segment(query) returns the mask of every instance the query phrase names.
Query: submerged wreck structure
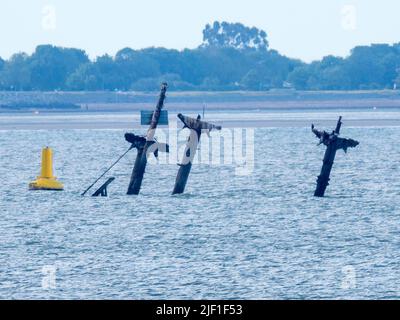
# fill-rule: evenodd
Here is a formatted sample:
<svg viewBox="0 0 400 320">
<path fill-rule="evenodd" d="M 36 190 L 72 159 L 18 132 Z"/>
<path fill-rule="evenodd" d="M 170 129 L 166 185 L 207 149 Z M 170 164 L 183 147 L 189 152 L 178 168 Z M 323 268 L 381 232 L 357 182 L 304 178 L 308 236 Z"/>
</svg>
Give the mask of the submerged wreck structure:
<svg viewBox="0 0 400 320">
<path fill-rule="evenodd" d="M 125 140 L 132 144 L 131 145 L 128 150 L 124 153 L 93 183 L 81 194 L 83 196 L 113 168 L 133 149 L 137 149 L 137 154 L 127 194 L 130 195 L 135 195 L 139 194 L 143 178 L 147 163 L 147 155 L 153 153 L 157 159 L 159 151 L 169 152 L 169 146 L 166 144 L 158 143 L 155 139 L 155 131 L 162 115 L 163 117 L 161 121 L 168 121 L 168 116 L 166 112 L 163 113 L 162 110 L 166 96 L 167 87 L 167 83 L 163 83 L 161 86 L 161 92 L 156 109 L 155 111 L 149 114 L 148 122 L 149 122 L 150 126 L 146 136 L 141 136 L 130 133 L 125 133 Z M 92 196 L 95 197 L 101 196 L 106 198 L 108 195 L 107 187 L 116 179 L 113 176 L 104 183 L 101 186 Z M 142 112 L 147 116 L 147 112 Z M 142 115 L 142 122 L 143 120 L 143 114 Z"/>
<path fill-rule="evenodd" d="M 155 133 L 160 120 L 166 97 L 166 92 L 168 87 L 167 83 L 162 83 L 159 99 L 155 110 L 152 114 L 148 131 L 146 136 L 138 136 L 132 133 L 125 133 L 125 140 L 132 144 L 131 148 L 137 149 L 137 154 L 135 162 L 127 192 L 128 195 L 139 195 L 146 167 L 149 154 L 153 153 L 156 158 L 158 157 L 158 152 L 169 152 L 169 146 L 166 144 L 158 143 L 155 139 Z"/>
<path fill-rule="evenodd" d="M 221 130 L 222 128 L 218 126 L 202 121 L 200 115 L 196 119 L 185 116 L 181 114 L 178 114 L 178 118 L 183 122 L 184 126 L 183 128 L 188 128 L 190 131 L 190 135 L 187 141 L 182 162 L 178 165 L 180 166 L 176 179 L 175 186 L 173 191 L 173 195 L 185 193 L 184 192 L 187 182 L 192 166 L 193 160 L 195 156 L 202 132 L 208 134 L 213 130 Z"/>
<path fill-rule="evenodd" d="M 342 124 L 342 117 L 340 117 L 337 124 L 336 129 L 331 133 L 324 131 L 318 131 L 313 124 L 312 127 L 312 131 L 320 141 L 319 145 L 323 144 L 327 147 L 324 158 L 322 167 L 321 172 L 317 180 L 317 187 L 314 196 L 317 197 L 324 197 L 327 188 L 329 184 L 330 178 L 330 174 L 332 169 L 336 154 L 337 150 L 343 149 L 346 154 L 349 147 L 350 148 L 354 148 L 358 146 L 359 142 L 352 139 L 339 138 L 339 136 Z"/>
</svg>

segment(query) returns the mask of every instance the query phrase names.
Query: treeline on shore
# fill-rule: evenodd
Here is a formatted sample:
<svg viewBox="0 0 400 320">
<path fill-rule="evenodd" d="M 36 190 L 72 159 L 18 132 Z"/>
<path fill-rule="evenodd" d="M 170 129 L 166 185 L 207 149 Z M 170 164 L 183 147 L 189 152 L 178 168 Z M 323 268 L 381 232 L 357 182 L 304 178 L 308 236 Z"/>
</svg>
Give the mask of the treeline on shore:
<svg viewBox="0 0 400 320">
<path fill-rule="evenodd" d="M 184 91 L 206 90 L 211 91 L 224 91 L 247 90 L 262 91 L 271 89 L 290 88 L 301 90 L 369 90 L 392 89 L 400 84 L 400 43 L 392 45 L 382 44 L 355 47 L 347 58 L 329 56 L 308 64 L 296 59 L 291 59 L 270 48 L 266 32 L 253 27 L 249 28 L 239 23 L 216 22 L 211 25 L 207 25 L 203 31 L 203 43 L 196 49 L 175 50 L 162 48 L 148 48 L 140 50 L 125 48 L 117 52 L 116 56 L 103 55 L 91 61 L 84 50 L 43 45 L 38 46 L 33 54 L 19 53 L 15 54 L 7 60 L 0 59 L 0 90 L 9 91 L 154 91 L 162 81 L 168 81 L 171 90 Z"/>
</svg>

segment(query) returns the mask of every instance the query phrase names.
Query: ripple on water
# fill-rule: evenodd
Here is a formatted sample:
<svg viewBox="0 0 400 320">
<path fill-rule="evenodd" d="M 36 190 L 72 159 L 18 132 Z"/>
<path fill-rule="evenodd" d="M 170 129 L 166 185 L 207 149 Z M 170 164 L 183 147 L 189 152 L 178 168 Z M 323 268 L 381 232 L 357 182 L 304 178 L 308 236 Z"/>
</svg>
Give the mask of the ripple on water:
<svg viewBox="0 0 400 320">
<path fill-rule="evenodd" d="M 309 129 L 256 129 L 256 139 L 263 142 L 257 146 L 254 173 L 246 177 L 235 176 L 233 166 L 194 166 L 185 195 L 170 196 L 177 170 L 175 165 L 149 165 L 140 197 L 127 197 L 125 193 L 135 155 L 134 151 L 110 173 L 118 178 L 109 188 L 110 198 L 79 197 L 82 190 L 126 149 L 123 139 L 123 131 L 113 130 L 8 131 L 0 133 L 0 169 L 3 182 L 0 186 L 2 218 L 0 222 L 0 298 L 134 298 L 138 299 L 177 298 L 237 299 L 366 298 L 397 298 L 400 287 L 397 262 L 400 257 L 399 202 L 400 188 L 398 164 L 400 128 L 371 129 L 346 128 L 344 133 L 361 141 L 360 147 L 346 154 L 338 153 L 327 198 L 315 200 L 312 195 L 323 155 L 323 147 L 317 148 Z M 66 189 L 63 193 L 27 192 L 27 183 L 38 174 L 41 146 L 50 145 L 54 148 L 56 174 L 65 183 Z M 56 267 L 56 288 L 48 291 L 42 288 L 43 270 L 47 266 Z M 346 287 L 349 274 L 354 276 L 350 287 Z"/>
</svg>

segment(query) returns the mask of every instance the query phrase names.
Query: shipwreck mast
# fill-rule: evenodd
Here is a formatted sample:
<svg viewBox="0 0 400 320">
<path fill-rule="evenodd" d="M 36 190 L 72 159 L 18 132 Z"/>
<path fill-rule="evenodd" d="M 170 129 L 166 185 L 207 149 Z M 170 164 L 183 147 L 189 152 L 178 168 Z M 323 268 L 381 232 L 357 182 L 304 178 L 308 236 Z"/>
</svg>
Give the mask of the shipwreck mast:
<svg viewBox="0 0 400 320">
<path fill-rule="evenodd" d="M 187 141 L 183 158 L 182 163 L 178 165 L 180 166 L 176 179 L 175 185 L 172 195 L 185 193 L 184 192 L 192 166 L 192 163 L 196 153 L 198 144 L 199 144 L 202 132 L 206 132 L 208 135 L 211 130 L 221 130 L 221 127 L 202 121 L 200 121 L 200 116 L 196 119 L 185 116 L 181 114 L 178 114 L 178 118 L 183 122 L 185 128 L 190 129 L 190 135 Z"/>
<path fill-rule="evenodd" d="M 132 134 L 126 134 L 125 137 L 127 141 L 132 143 L 137 150 L 138 151 L 127 192 L 128 195 L 139 195 L 142 183 L 142 182 L 147 164 L 147 155 L 152 151 L 157 157 L 157 149 L 152 146 L 156 143 L 154 138 L 156 129 L 158 125 L 161 115 L 162 110 L 166 96 L 166 92 L 168 87 L 167 83 L 162 83 L 161 90 L 158 102 L 155 110 L 152 116 L 149 129 L 148 129 L 146 137 L 142 137 L 136 136 Z"/>
<path fill-rule="evenodd" d="M 312 130 L 315 135 L 320 139 L 320 144 L 324 144 L 327 148 L 324 156 L 322 169 L 320 174 L 317 180 L 317 186 L 314 195 L 316 197 L 324 197 L 327 188 L 329 184 L 331 171 L 333 166 L 337 150 L 342 149 L 347 153 L 347 148 L 354 148 L 358 146 L 360 142 L 350 139 L 339 138 L 339 136 L 342 124 L 342 117 L 340 117 L 337 124 L 335 131 L 329 134 L 325 131 L 319 131 L 315 129 L 314 125 L 312 125 Z"/>
</svg>

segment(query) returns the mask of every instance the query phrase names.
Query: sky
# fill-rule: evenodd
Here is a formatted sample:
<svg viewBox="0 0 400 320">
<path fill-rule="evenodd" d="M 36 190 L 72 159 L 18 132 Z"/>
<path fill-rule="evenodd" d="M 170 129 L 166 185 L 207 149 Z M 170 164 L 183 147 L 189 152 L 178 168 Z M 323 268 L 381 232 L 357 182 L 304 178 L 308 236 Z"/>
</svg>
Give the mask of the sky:
<svg viewBox="0 0 400 320">
<path fill-rule="evenodd" d="M 152 46 L 179 49 L 196 47 L 202 43 L 202 31 L 205 25 L 214 21 L 240 22 L 246 25 L 260 28 L 267 32 L 271 48 L 293 58 L 299 58 L 307 62 L 319 59 L 330 54 L 341 56 L 347 56 L 352 48 L 358 45 L 368 45 L 372 43 L 400 43 L 400 1 L 394 0 L 197 0 L 0 0 L 0 58 L 9 58 L 13 53 L 22 52 L 32 53 L 38 44 L 49 44 L 84 49 L 91 58 L 107 53 L 113 55 L 119 50 L 125 47 L 139 49 Z"/>
</svg>

